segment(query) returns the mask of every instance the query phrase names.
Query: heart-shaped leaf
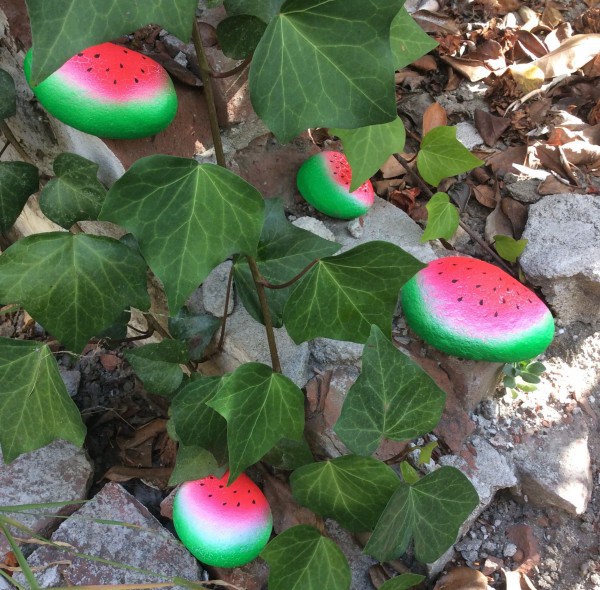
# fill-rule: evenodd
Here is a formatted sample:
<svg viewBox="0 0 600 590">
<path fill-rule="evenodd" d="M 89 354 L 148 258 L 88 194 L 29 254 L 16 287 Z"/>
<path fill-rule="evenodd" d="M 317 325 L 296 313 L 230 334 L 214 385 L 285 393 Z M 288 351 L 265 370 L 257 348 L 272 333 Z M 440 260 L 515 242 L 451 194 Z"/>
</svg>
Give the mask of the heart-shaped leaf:
<svg viewBox="0 0 600 590">
<path fill-rule="evenodd" d="M 38 190 L 39 184 L 38 169 L 30 163 L 15 161 L 9 162 L 0 162 L 0 233 L 3 233 L 12 227 L 22 210 L 29 197 Z"/>
<path fill-rule="evenodd" d="M 253 53 L 266 29 L 266 24 L 260 19 L 251 15 L 239 15 L 229 16 L 220 22 L 217 27 L 217 34 L 220 46 L 224 54 L 229 57 L 235 59 L 244 59 L 249 55 Z"/>
<path fill-rule="evenodd" d="M 528 239 L 521 239 L 517 240 L 509 236 L 499 234 L 494 236 L 494 246 L 497 252 L 501 257 L 510 262 L 516 262 L 517 259 L 523 252 L 528 243 Z"/>
<path fill-rule="evenodd" d="M 420 240 L 423 243 L 430 240 L 441 238 L 450 239 L 454 234 L 459 225 L 460 219 L 457 207 L 450 202 L 449 194 L 438 192 L 431 197 L 426 206 L 428 212 L 427 225 Z"/>
<path fill-rule="evenodd" d="M 378 590 L 407 590 L 420 584 L 425 578 L 424 576 L 411 573 L 407 573 L 395 577 L 385 582 Z"/>
<path fill-rule="evenodd" d="M 390 39 L 394 62 L 394 66 L 395 70 L 399 70 L 409 65 L 436 47 L 438 43 L 426 34 L 403 6 L 392 22 L 390 34 Z"/>
<path fill-rule="evenodd" d="M 373 530 L 388 501 L 401 482 L 391 468 L 384 463 L 373 458 L 348 455 L 328 461 L 310 464 L 299 468 L 292 475 L 290 481 L 294 497 L 298 502 L 325 517 L 333 518 L 346 528 L 355 532 Z"/>
<path fill-rule="evenodd" d="M 225 461 L 227 454 L 227 423 L 224 418 L 206 403 L 213 398 L 226 377 L 202 377 L 195 379 L 180 390 L 174 399 L 171 407 L 172 417 L 171 422 L 176 434 L 177 439 L 185 446 L 201 447 L 210 451 L 221 465 Z"/>
<path fill-rule="evenodd" d="M 475 508 L 479 501 L 477 493 L 467 477 L 456 468 L 444 466 L 427 475 L 412 485 L 404 483 L 396 490 L 382 514 L 364 552 L 381 561 L 388 561 L 396 558 L 405 553 L 410 541 L 414 538 L 414 548 L 416 559 L 426 563 L 431 563 L 441 556 L 455 541 L 459 528 L 467 517 Z"/>
<path fill-rule="evenodd" d="M 373 241 L 358 246 L 340 255 L 321 259 L 300 281 L 290 296 L 284 310 L 284 322 L 290 336 L 297 343 L 320 337 L 363 343 L 368 339 L 373 323 L 385 333 L 391 333 L 392 316 L 397 304 L 398 294 L 402 285 L 424 266 L 415 258 L 390 242 Z"/>
<path fill-rule="evenodd" d="M 352 452 L 366 455 L 374 452 L 383 438 L 400 441 L 412 439 L 433 429 L 440 419 L 445 403 L 445 394 L 426 373 L 406 355 L 399 351 L 377 326 L 373 326 L 363 352 L 363 371 L 347 393 L 340 417 L 335 426 L 335 431 Z"/>
<path fill-rule="evenodd" d="M 214 475 L 218 477 L 222 477 L 228 467 L 219 465 L 213 455 L 208 451 L 200 447 L 194 446 L 187 446 L 180 444 L 177 451 L 176 462 L 169 480 L 169 485 L 174 486 L 187 481 L 192 481 L 206 477 L 209 475 Z"/>
<path fill-rule="evenodd" d="M 122 0 L 104 0 L 101 4 L 93 0 L 63 1 L 49 3 L 44 0 L 27 0 L 33 41 L 32 84 L 37 85 L 79 51 L 96 44 L 114 39 L 137 30 L 148 24 L 158 24 L 185 42 L 190 39 L 198 0 L 172 0 L 166 3 L 162 0 L 145 0 L 141 2 L 122 2 Z"/>
<path fill-rule="evenodd" d="M 355 129 L 341 129 L 333 128 L 329 130 L 330 134 L 339 136 L 342 141 L 346 155 L 352 171 L 352 177 L 349 191 L 354 191 L 378 171 L 382 164 L 393 154 L 403 150 L 406 137 L 405 129 L 401 119 L 398 117 L 389 123 L 368 126 Z"/>
<path fill-rule="evenodd" d="M 177 339 L 186 342 L 188 349 L 189 359 L 193 361 L 200 361 L 203 357 L 205 350 L 217 329 L 221 324 L 221 320 L 209 314 L 195 314 L 189 311 L 185 308 L 182 308 L 175 317 L 170 317 L 168 322 L 171 335 Z"/>
<path fill-rule="evenodd" d="M 278 199 L 265 200 L 265 218 L 257 253 L 257 262 L 260 273 L 266 280 L 275 285 L 282 284 L 295 277 L 315 259 L 333 254 L 340 248 L 339 244 L 324 239 L 310 232 L 297 227 L 288 221 L 285 215 L 282 201 Z M 240 257 L 235 263 L 234 276 L 237 292 L 244 306 L 257 321 L 263 322 L 262 313 L 251 273 L 245 258 Z M 265 289 L 274 327 L 279 328 L 283 323 L 283 309 L 295 285 L 282 289 Z"/>
<path fill-rule="evenodd" d="M 304 397 L 301 390 L 288 378 L 272 371 L 270 367 L 257 363 L 247 363 L 241 366 L 224 381 L 213 398 L 206 403 L 221 414 L 227 421 L 227 441 L 229 452 L 230 481 L 234 481 L 246 468 L 259 460 L 282 438 L 301 439 L 304 426 Z"/>
<path fill-rule="evenodd" d="M 432 128 L 425 136 L 422 141 L 420 150 L 417 156 L 417 168 L 424 180 L 433 186 L 437 186 L 443 178 L 454 176 L 473 169 L 485 163 L 474 156 L 456 138 L 456 127 L 439 127 Z"/>
<path fill-rule="evenodd" d="M 85 429 L 78 409 L 69 396 L 59 372 L 55 358 L 48 346 L 41 343 L 0 338 L 0 420 L 0 443 L 4 460 L 7 464 L 23 453 L 43 447 L 56 439 L 66 440 L 80 446 L 84 443 Z"/>
<path fill-rule="evenodd" d="M 54 171 L 57 177 L 50 180 L 43 189 L 40 196 L 40 207 L 45 215 L 54 222 L 67 229 L 79 220 L 97 220 L 107 191 L 97 178 L 98 164 L 76 154 L 68 153 L 58 155 L 54 162 Z"/>
<path fill-rule="evenodd" d="M 162 155 L 155 155 L 138 160 L 109 190 L 100 218 L 119 224 L 132 233 L 137 240 L 141 251 L 150 267 L 163 283 L 171 310 L 179 309 L 188 297 L 215 267 L 229 256 L 236 253 L 255 254 L 263 220 L 264 202 L 259 192 L 244 180 L 224 168 L 211 164 L 198 164 L 195 160 Z"/>
<path fill-rule="evenodd" d="M 228 15 L 252 15 L 267 23 L 276 15 L 284 1 L 285 0 L 261 0 L 259 3 L 254 0 L 223 0 L 223 4 L 226 10 Z"/>
<path fill-rule="evenodd" d="M 14 116 L 16 113 L 16 91 L 14 81 L 11 75 L 5 70 L 0 68 L 0 120 L 2 120 Z"/>
<path fill-rule="evenodd" d="M 393 76 L 394 69 L 390 44 L 390 26 L 402 3 L 396 0 L 288 0 L 269 24 L 254 54 L 249 77 L 252 104 L 256 112 L 282 143 L 288 142 L 304 129 L 316 126 L 339 127 L 349 129 L 392 121 L 396 116 Z"/>
<path fill-rule="evenodd" d="M 75 235 L 65 232 L 49 232 L 26 237 L 13 244 L 0 257 L 0 301 L 20 303 L 34 318 L 71 350 L 78 352 L 82 350 L 91 337 L 98 335 L 120 317 L 123 311 L 131 306 L 144 310 L 149 307 L 149 298 L 146 289 L 146 263 L 136 252 L 113 238 L 84 234 Z"/>
<path fill-rule="evenodd" d="M 268 563 L 270 570 L 268 585 L 270 590 L 349 590 L 351 581 L 350 569 L 344 555 L 338 546 L 331 540 L 323 536 L 314 528 L 307 525 L 299 525 L 288 529 L 273 539 L 259 555 Z"/>
<path fill-rule="evenodd" d="M 315 462 L 312 453 L 305 439 L 295 440 L 283 438 L 263 457 L 263 460 L 276 468 L 291 471 L 303 466 Z"/>
</svg>

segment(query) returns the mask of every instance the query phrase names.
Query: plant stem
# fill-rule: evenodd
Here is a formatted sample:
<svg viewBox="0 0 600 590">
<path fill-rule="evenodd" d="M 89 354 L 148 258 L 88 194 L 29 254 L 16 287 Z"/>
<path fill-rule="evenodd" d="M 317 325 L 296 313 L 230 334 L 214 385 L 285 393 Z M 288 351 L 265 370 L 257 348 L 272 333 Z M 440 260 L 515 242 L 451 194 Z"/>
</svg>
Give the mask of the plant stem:
<svg viewBox="0 0 600 590">
<path fill-rule="evenodd" d="M 284 283 L 275 285 L 270 283 L 263 278 L 260 283 L 265 287 L 269 289 L 283 289 L 288 287 L 293 284 L 301 278 L 314 266 L 318 263 L 320 259 L 318 258 L 314 260 L 307 266 L 298 274 L 294 277 L 288 281 Z"/>
<path fill-rule="evenodd" d="M 0 151 L 0 157 L 1 157 L 9 146 L 10 145 L 10 141 L 7 140 L 4 145 Z"/>
<path fill-rule="evenodd" d="M 216 78 L 220 79 L 230 77 L 244 70 L 250 63 L 252 59 L 252 53 L 241 63 L 230 70 L 223 72 L 216 72 L 211 70 L 210 75 L 212 78 Z"/>
<path fill-rule="evenodd" d="M 19 155 L 25 162 L 33 164 L 32 160 L 19 143 L 12 131 L 8 125 L 5 120 L 0 120 L 0 129 L 11 146 L 16 150 Z"/>
<path fill-rule="evenodd" d="M 225 337 L 225 333 L 229 303 L 230 299 L 233 280 L 234 265 L 232 264 L 229 274 L 227 286 L 226 290 L 226 294 L 220 334 L 219 341 L 217 347 L 217 351 L 222 351 L 224 343 Z"/>
<path fill-rule="evenodd" d="M 247 256 L 247 260 L 252 274 L 260 304 L 268 342 L 272 363 L 273 370 L 278 373 L 282 372 L 275 339 L 271 316 L 263 285 L 261 281 L 263 280 L 254 257 Z"/>
<path fill-rule="evenodd" d="M 514 276 L 514 272 L 494 250 L 487 244 L 466 224 L 461 220 L 459 220 L 459 225 L 474 241 L 511 275 Z M 432 197 L 433 193 L 421 178 L 410 167 L 408 161 L 398 154 L 393 154 L 396 159 L 404 168 L 413 181 L 417 183 L 418 185 L 428 197 Z"/>
<path fill-rule="evenodd" d="M 216 108 L 214 93 L 211 76 L 211 70 L 205 54 L 197 22 L 194 18 L 194 24 L 192 30 L 192 36 L 197 58 L 199 69 L 204 87 L 213 144 L 218 165 L 226 167 L 225 158 L 221 138 Z"/>
</svg>

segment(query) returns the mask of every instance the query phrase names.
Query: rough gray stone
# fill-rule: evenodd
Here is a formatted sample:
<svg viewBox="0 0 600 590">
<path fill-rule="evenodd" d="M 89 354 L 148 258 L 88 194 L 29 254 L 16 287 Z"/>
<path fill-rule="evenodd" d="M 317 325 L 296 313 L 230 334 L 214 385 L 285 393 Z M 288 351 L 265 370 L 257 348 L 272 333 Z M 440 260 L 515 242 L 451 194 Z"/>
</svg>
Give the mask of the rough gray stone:
<svg viewBox="0 0 600 590">
<path fill-rule="evenodd" d="M 229 275 L 232 265 L 232 261 L 226 261 L 214 268 L 202 285 L 202 296 L 204 309 L 208 312 L 217 317 L 223 317 Z M 227 309 L 227 316 L 232 313 L 234 305 L 233 297 L 231 295 Z"/>
<path fill-rule="evenodd" d="M 4 465 L 0 451 L 0 506 L 12 506 L 27 504 L 34 504 L 84 499 L 88 491 L 93 473 L 93 469 L 83 450 L 65 441 L 54 441 L 50 445 L 22 455 L 8 465 Z M 35 510 L 26 511 L 30 514 L 10 513 L 6 514 L 41 535 L 48 535 L 59 522 L 50 515 L 64 516 L 74 511 L 79 505 L 74 505 L 56 508 L 45 508 L 36 512 L 43 512 L 45 516 L 35 516 Z M 0 534 L 0 556 L 10 549 L 4 536 Z M 19 536 L 23 535 L 22 531 L 15 531 Z"/>
<path fill-rule="evenodd" d="M 234 311 L 227 321 L 223 353 L 215 359 L 216 364 L 224 371 L 232 371 L 241 364 L 248 362 L 259 362 L 271 366 L 271 360 L 264 326 L 252 318 L 239 302 L 235 307 Z M 307 343 L 296 345 L 289 336 L 284 328 L 275 329 L 275 337 L 283 372 L 288 377 L 300 387 L 303 387 L 308 379 L 309 348 Z"/>
<path fill-rule="evenodd" d="M 600 295 L 600 195 L 549 195 L 530 207 L 528 222 L 523 237 L 529 242 L 520 258 L 521 267 L 533 284 L 540 286 L 548 302 L 561 324 L 567 325 L 577 321 L 592 324 L 600 323 L 600 307 L 598 303 Z"/>
<path fill-rule="evenodd" d="M 554 427 L 546 436 L 538 435 L 514 448 L 513 457 L 520 481 L 520 494 L 526 497 L 530 504 L 543 508 L 549 504 L 559 507 L 572 514 L 579 515 L 585 512 L 591 497 L 593 486 L 593 479 L 589 449 L 587 428 L 584 420 L 580 419 L 571 425 Z"/>
<path fill-rule="evenodd" d="M 531 204 L 537 202 L 543 198 L 537 191 L 540 182 L 539 179 L 525 178 L 520 177 L 512 173 L 507 173 L 504 177 L 506 192 L 513 198 L 523 203 Z"/>
<path fill-rule="evenodd" d="M 150 514 L 146 508 L 118 484 L 109 483 L 88 503 L 77 511 L 76 516 L 65 520 L 52 536 L 54 542 L 68 543 L 79 552 L 124 564 L 156 573 L 158 577 L 132 570 L 125 569 L 69 554 L 49 546 L 40 547 L 29 558 L 29 563 L 36 571 L 36 577 L 44 588 L 60 585 L 132 584 L 165 581 L 177 576 L 193 581 L 201 581 L 201 571 L 195 558 Z M 135 528 L 112 524 L 100 524 L 93 519 L 109 519 L 135 525 Z M 59 560 L 66 563 L 44 567 Z M 24 581 L 20 573 L 17 580 Z"/>
<path fill-rule="evenodd" d="M 292 222 L 294 226 L 312 233 L 329 241 L 335 241 L 335 237 L 331 231 L 327 228 L 323 222 L 312 217 L 305 216 L 299 218 Z"/>
<path fill-rule="evenodd" d="M 456 134 L 457 138 L 466 148 L 470 150 L 484 143 L 483 139 L 475 127 L 471 122 L 466 121 L 456 124 Z"/>
<path fill-rule="evenodd" d="M 68 393 L 72 398 L 77 394 L 79 386 L 81 379 L 81 375 L 80 371 L 76 370 L 68 370 L 62 367 L 59 367 L 59 371 L 62 379 L 65 384 Z"/>
<path fill-rule="evenodd" d="M 338 365 L 351 365 L 360 366 L 364 345 L 357 343 L 345 341 L 339 341 L 326 338 L 317 338 L 309 343 L 310 350 L 314 360 L 323 367 Z"/>
</svg>

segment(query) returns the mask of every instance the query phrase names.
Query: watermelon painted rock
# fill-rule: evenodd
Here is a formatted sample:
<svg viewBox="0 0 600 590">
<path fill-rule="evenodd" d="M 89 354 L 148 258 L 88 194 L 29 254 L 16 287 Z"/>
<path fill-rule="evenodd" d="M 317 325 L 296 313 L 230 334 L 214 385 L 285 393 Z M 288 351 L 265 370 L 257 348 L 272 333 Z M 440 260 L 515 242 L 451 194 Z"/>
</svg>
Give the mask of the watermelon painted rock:
<svg viewBox="0 0 600 590">
<path fill-rule="evenodd" d="M 139 53 L 112 43 L 103 43 L 84 50 L 69 60 L 58 70 L 32 89 L 39 102 L 51 114 L 68 125 L 90 134 L 105 138 L 126 139 L 150 136 L 166 128 L 172 122 L 177 110 L 177 97 L 171 80 L 165 69 L 155 61 Z M 25 57 L 24 68 L 26 79 L 30 80 L 32 50 Z"/>
<path fill-rule="evenodd" d="M 247 475 L 241 474 L 231 485 L 227 486 L 228 472 L 221 478 L 211 476 L 182 484 L 175 497 L 173 508 L 173 518 L 175 529 L 182 542 L 195 557 L 204 564 L 221 567 L 235 567 L 243 565 L 256 558 L 268 541 L 272 530 L 272 514 L 268 503 L 263 493 Z"/>
<path fill-rule="evenodd" d="M 319 211 L 332 217 L 343 219 L 351 219 L 365 214 L 374 203 L 374 189 L 368 180 L 352 193 L 349 190 L 352 172 L 349 163 L 343 154 L 332 151 L 324 151 L 308 158 L 299 169 L 297 177 L 297 186 L 303 198 Z"/>
<path fill-rule="evenodd" d="M 554 333 L 554 323 L 552 315 L 544 303 L 530 290 L 505 272 L 493 265 L 479 260 L 465 257 L 449 257 L 433 261 L 409 280 L 402 288 L 401 297 L 402 306 L 407 323 L 422 339 L 443 352 L 463 358 L 501 362 L 512 362 L 534 358 L 545 350 L 552 341 Z"/>
</svg>

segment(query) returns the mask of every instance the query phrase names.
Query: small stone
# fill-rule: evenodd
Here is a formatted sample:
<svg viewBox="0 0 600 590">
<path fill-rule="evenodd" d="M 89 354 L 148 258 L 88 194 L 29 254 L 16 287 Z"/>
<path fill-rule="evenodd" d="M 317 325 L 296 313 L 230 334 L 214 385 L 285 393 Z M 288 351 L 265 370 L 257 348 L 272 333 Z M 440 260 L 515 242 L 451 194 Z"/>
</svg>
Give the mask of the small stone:
<svg viewBox="0 0 600 590">
<path fill-rule="evenodd" d="M 456 126 L 456 138 L 469 150 L 470 150 L 484 143 L 484 141 L 475 127 L 471 122 L 464 121 L 457 124 Z"/>
<path fill-rule="evenodd" d="M 202 284 L 202 300 L 204 309 L 209 313 L 219 318 L 223 317 L 225 309 L 225 303 L 228 280 L 232 265 L 232 261 L 225 261 L 214 268 Z M 234 298 L 231 294 L 227 309 L 227 316 L 232 313 L 234 306 Z"/>
<path fill-rule="evenodd" d="M 507 543 L 504 548 L 503 553 L 504 557 L 511 557 L 515 555 L 518 549 L 516 545 L 512 543 Z"/>
<path fill-rule="evenodd" d="M 497 571 L 505 565 L 502 559 L 491 556 L 486 558 L 481 571 L 484 575 L 488 576 Z"/>
<path fill-rule="evenodd" d="M 312 217 L 308 216 L 303 216 L 292 222 L 293 225 L 299 228 L 310 232 L 324 239 L 331 241 L 335 241 L 335 237 L 331 231 L 326 226 L 323 222 Z"/>
<path fill-rule="evenodd" d="M 364 224 L 362 218 L 358 218 L 350 221 L 347 226 L 348 233 L 355 239 L 360 239 L 364 233 Z"/>
<path fill-rule="evenodd" d="M 76 370 L 68 370 L 63 368 L 59 366 L 59 371 L 62 379 L 65 384 L 69 396 L 73 397 L 77 394 L 81 379 L 81 375 L 80 371 Z"/>
<path fill-rule="evenodd" d="M 99 357 L 100 362 L 105 370 L 111 372 L 115 371 L 121 364 L 122 360 L 114 354 L 110 353 L 106 354 L 100 354 Z"/>
</svg>

